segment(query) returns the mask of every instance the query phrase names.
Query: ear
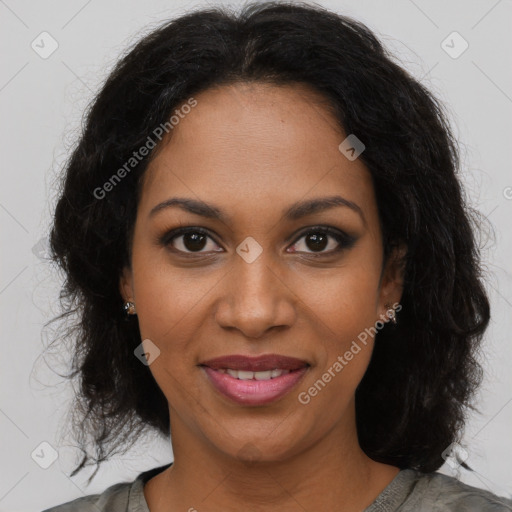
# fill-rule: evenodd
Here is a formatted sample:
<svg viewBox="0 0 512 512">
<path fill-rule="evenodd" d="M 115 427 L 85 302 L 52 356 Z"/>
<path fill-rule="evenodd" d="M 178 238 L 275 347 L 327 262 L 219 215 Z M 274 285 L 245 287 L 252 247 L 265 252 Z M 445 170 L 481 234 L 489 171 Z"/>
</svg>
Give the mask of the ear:
<svg viewBox="0 0 512 512">
<path fill-rule="evenodd" d="M 407 246 L 401 242 L 391 252 L 388 256 L 381 279 L 379 301 L 379 314 L 385 313 L 389 307 L 388 305 L 393 305 L 400 302 L 402 296 L 404 279 L 405 265 L 405 259 L 407 252 Z"/>
<path fill-rule="evenodd" d="M 131 267 L 125 266 L 123 269 L 122 274 L 120 279 L 119 288 L 121 295 L 124 301 L 134 301 L 133 279 Z"/>
</svg>

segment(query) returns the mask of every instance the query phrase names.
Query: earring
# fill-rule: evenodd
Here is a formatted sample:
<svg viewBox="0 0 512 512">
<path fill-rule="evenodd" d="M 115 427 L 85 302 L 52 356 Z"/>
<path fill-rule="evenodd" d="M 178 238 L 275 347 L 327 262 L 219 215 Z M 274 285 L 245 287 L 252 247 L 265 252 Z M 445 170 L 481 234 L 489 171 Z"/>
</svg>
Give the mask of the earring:
<svg viewBox="0 0 512 512">
<path fill-rule="evenodd" d="M 136 314 L 135 306 L 134 302 L 128 301 L 127 300 L 124 304 L 123 308 L 127 316 L 134 315 Z"/>
<path fill-rule="evenodd" d="M 385 304 L 386 309 L 387 307 L 386 315 L 395 326 L 397 324 L 396 313 L 395 309 L 389 304 Z"/>
</svg>

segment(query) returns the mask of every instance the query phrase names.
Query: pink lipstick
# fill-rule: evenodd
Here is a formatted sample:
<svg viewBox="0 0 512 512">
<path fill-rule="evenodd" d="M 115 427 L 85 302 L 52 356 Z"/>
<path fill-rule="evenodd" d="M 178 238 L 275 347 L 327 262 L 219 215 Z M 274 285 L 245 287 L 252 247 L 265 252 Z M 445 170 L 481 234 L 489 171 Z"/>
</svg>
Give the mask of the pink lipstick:
<svg viewBox="0 0 512 512">
<path fill-rule="evenodd" d="M 239 355 L 224 356 L 205 361 L 200 364 L 213 386 L 221 393 L 235 402 L 244 405 L 262 405 L 270 403 L 287 394 L 303 377 L 310 366 L 305 360 L 273 354 L 255 357 Z"/>
</svg>

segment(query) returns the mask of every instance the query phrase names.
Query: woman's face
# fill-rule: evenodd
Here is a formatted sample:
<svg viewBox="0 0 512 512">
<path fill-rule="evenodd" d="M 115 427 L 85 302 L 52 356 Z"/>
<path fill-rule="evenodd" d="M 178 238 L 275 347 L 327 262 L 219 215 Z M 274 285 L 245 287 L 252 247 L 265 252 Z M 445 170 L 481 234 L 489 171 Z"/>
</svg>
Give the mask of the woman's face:
<svg viewBox="0 0 512 512">
<path fill-rule="evenodd" d="M 170 139 L 148 167 L 136 219 L 131 270 L 127 268 L 121 281 L 122 296 L 135 302 L 141 334 L 145 349 L 155 357 L 154 346 L 160 351 L 148 367 L 168 400 L 173 438 L 193 439 L 231 457 L 279 460 L 307 449 L 333 431 L 352 435 L 355 430 L 354 394 L 369 362 L 374 339 L 365 330 L 379 324 L 388 307 L 400 299 L 401 281 L 393 266 L 386 266 L 381 279 L 383 256 L 379 219 L 371 177 L 360 159 L 350 160 L 337 148 L 346 137 L 314 91 L 300 85 L 280 87 L 257 83 L 213 88 L 196 96 L 197 105 L 179 119 Z M 271 354 L 298 359 L 301 368 L 275 379 L 265 372 L 249 381 L 250 374 L 227 373 L 203 366 L 203 362 L 231 354 L 252 357 Z M 191 228 L 187 235 L 171 232 L 184 227 Z M 188 203 L 164 204 L 175 198 Z"/>
</svg>

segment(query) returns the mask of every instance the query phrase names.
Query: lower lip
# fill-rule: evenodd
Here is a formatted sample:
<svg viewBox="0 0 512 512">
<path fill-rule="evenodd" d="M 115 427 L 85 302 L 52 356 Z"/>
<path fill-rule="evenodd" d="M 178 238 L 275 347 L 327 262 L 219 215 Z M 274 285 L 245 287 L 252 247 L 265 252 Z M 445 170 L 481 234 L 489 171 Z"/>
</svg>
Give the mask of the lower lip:
<svg viewBox="0 0 512 512">
<path fill-rule="evenodd" d="M 270 403 L 280 398 L 289 392 L 302 378 L 308 369 L 308 367 L 304 367 L 290 372 L 287 374 L 268 380 L 240 380 L 229 375 L 225 374 L 206 366 L 202 366 L 207 375 L 212 383 L 218 391 L 235 402 L 244 405 L 261 405 Z"/>
</svg>

